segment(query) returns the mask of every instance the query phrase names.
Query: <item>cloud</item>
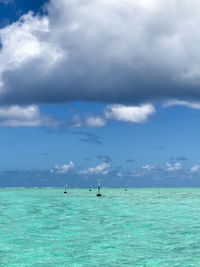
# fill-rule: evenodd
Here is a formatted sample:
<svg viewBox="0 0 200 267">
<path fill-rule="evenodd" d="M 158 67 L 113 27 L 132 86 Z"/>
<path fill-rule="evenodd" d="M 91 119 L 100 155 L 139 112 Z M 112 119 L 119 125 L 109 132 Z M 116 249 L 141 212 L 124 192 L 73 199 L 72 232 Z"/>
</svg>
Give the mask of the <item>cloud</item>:
<svg viewBox="0 0 200 267">
<path fill-rule="evenodd" d="M 75 116 L 74 114 L 70 120 L 69 120 L 67 124 L 68 124 L 68 127 L 74 128 L 78 128 L 83 126 L 81 120 L 80 116 L 75 114 Z"/>
<path fill-rule="evenodd" d="M 101 145 L 103 143 L 98 139 L 100 138 L 96 135 L 88 132 L 79 131 L 77 132 L 72 133 L 75 135 L 80 135 L 85 137 L 83 138 L 81 138 L 80 141 L 93 144 Z"/>
<path fill-rule="evenodd" d="M 179 163 L 171 163 L 167 162 L 166 165 L 167 171 L 174 171 L 181 170 L 182 169 L 182 165 Z"/>
<path fill-rule="evenodd" d="M 41 113 L 39 107 L 36 105 L 18 106 L 20 105 L 12 105 L 10 106 L 0 106 L 0 127 L 41 127 L 58 128 L 62 129 L 73 128 L 79 128 L 85 126 L 85 123 L 81 119 L 79 115 L 73 115 L 70 119 L 66 120 L 55 117 Z M 87 142 L 96 143 L 100 144 L 101 142 L 99 141 L 97 136 L 89 133 L 83 134 L 88 138 L 83 138 L 82 141 Z M 94 121 L 90 120 L 88 123 L 87 127 L 100 127 L 101 120 Z"/>
<path fill-rule="evenodd" d="M 146 122 L 150 116 L 151 115 L 155 112 L 155 108 L 150 104 L 145 104 L 138 106 L 125 106 L 117 104 L 113 104 L 115 105 L 107 105 L 106 109 L 104 111 L 105 118 L 104 118 L 100 116 L 92 116 L 92 115 L 87 117 L 84 122 L 82 122 L 80 117 L 77 118 L 79 118 L 78 123 L 78 127 L 84 126 L 89 127 L 102 127 L 106 126 L 107 122 L 107 120 L 111 119 L 113 120 L 124 121 L 133 123 L 137 123 Z"/>
<path fill-rule="evenodd" d="M 183 106 L 194 109 L 200 109 L 200 102 L 182 101 L 184 100 L 180 101 L 182 100 L 168 100 L 170 101 L 166 101 L 163 106 L 165 107 L 176 106 Z"/>
<path fill-rule="evenodd" d="M 132 177 L 138 177 L 151 176 L 156 175 L 156 174 L 164 171 L 164 170 L 155 165 L 153 165 L 147 164 L 139 168 L 133 170 L 126 175 L 128 175 Z"/>
<path fill-rule="evenodd" d="M 123 173 L 119 172 L 116 174 L 116 176 L 121 177 L 123 177 Z"/>
<path fill-rule="evenodd" d="M 150 179 L 157 180 L 157 181 L 159 185 L 159 181 L 167 179 L 175 179 L 181 176 L 181 178 L 186 177 L 190 177 L 191 172 L 188 171 L 188 169 L 183 168 L 181 164 L 179 163 L 171 163 L 167 162 L 166 164 L 166 168 L 161 167 L 157 165 L 152 165 L 148 164 L 143 166 L 140 168 L 135 169 L 128 173 L 127 175 L 131 177 L 137 177 L 142 178 L 147 177 L 145 178 Z"/>
<path fill-rule="evenodd" d="M 0 126 L 5 127 L 20 127 L 24 126 L 33 127 L 37 126 L 54 128 L 61 127 L 64 123 L 64 121 L 58 119 L 48 115 L 41 114 L 39 108 L 35 105 L 31 105 L 22 107 L 20 106 L 15 105 L 13 106 L 8 106 L 0 107 Z"/>
<path fill-rule="evenodd" d="M 192 172 L 190 173 L 195 173 L 200 171 L 200 165 L 198 164 L 197 164 L 193 166 L 190 171 Z"/>
<path fill-rule="evenodd" d="M 91 116 L 87 117 L 85 122 L 86 126 L 91 127 L 102 127 L 106 125 L 106 122 L 102 117 L 98 116 Z"/>
<path fill-rule="evenodd" d="M 107 162 L 107 163 L 112 161 L 113 160 L 109 157 L 111 156 L 105 155 L 103 156 L 99 155 L 98 157 L 101 161 L 106 162 Z"/>
<path fill-rule="evenodd" d="M 58 103 L 72 101 L 96 101 L 134 105 L 139 103 L 171 99 L 178 99 L 182 101 L 200 100 L 200 63 L 199 46 L 200 42 L 199 31 L 200 18 L 199 14 L 200 4 L 199 0 L 182 1 L 176 0 L 172 1 L 152 0 L 145 1 L 129 0 L 124 1 L 114 0 L 107 1 L 103 0 L 83 1 L 51 0 L 47 7 L 48 15 L 35 15 L 30 12 L 24 16 L 18 21 L 0 30 L 0 37 L 2 45 L 0 52 L 0 104 L 23 104 Z"/>
<path fill-rule="evenodd" d="M 105 116 L 107 119 L 111 119 L 121 121 L 129 122 L 133 123 L 137 123 L 146 122 L 150 116 L 151 115 L 154 113 L 155 113 L 155 108 L 150 104 L 144 104 L 140 106 L 125 106 L 121 105 L 117 104 L 119 105 L 108 105 L 106 110 L 105 111 Z"/>
<path fill-rule="evenodd" d="M 108 174 L 109 170 L 108 172 L 108 169 L 110 166 L 108 163 L 105 162 L 101 163 L 102 164 L 95 166 L 97 167 L 91 167 L 86 170 L 81 171 L 80 174 L 89 175 L 93 175 L 100 174 L 104 175 Z"/>
<path fill-rule="evenodd" d="M 64 174 L 68 172 L 70 170 L 74 168 L 74 164 L 71 160 L 68 164 L 65 164 L 61 166 L 55 165 L 53 169 L 50 171 L 51 173 L 60 174 Z"/>
<path fill-rule="evenodd" d="M 128 187 L 192 187 L 200 187 L 200 179 L 199 172 L 193 173 L 189 170 L 184 168 L 178 172 L 168 172 L 163 168 L 156 168 L 150 172 L 146 171 L 142 168 L 137 171 L 132 172 L 126 171 L 122 169 L 109 169 L 109 173 L 106 175 L 99 174 L 89 175 L 84 175 L 72 170 L 64 174 L 60 173 L 51 172 L 48 170 L 16 170 L 0 171 L 0 187 L 9 187 L 10 185 L 20 187 L 46 187 L 50 186 L 63 187 L 67 183 L 71 187 L 89 187 L 91 184 L 94 188 L 97 183 L 97 179 L 101 178 L 102 185 L 108 187 L 123 187 L 127 184 Z"/>
<path fill-rule="evenodd" d="M 94 137 L 90 136 L 89 136 L 85 138 L 81 138 L 80 141 L 87 143 L 101 145 L 102 144 L 101 141 L 100 141 Z"/>
<path fill-rule="evenodd" d="M 153 166 L 149 164 L 146 165 L 141 168 L 147 171 L 151 171 L 155 169 L 155 166 Z"/>
</svg>

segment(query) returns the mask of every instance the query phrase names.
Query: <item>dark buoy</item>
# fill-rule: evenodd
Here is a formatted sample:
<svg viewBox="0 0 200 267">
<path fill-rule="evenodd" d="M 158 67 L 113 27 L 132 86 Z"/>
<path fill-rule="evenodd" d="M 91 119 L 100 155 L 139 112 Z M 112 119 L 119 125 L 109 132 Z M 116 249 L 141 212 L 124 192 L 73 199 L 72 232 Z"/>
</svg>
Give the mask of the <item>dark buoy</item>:
<svg viewBox="0 0 200 267">
<path fill-rule="evenodd" d="M 125 187 L 125 191 L 127 191 L 127 184 Z"/>
<path fill-rule="evenodd" d="M 68 193 L 67 192 L 66 189 L 67 191 L 67 185 L 66 183 L 64 194 Z"/>
<path fill-rule="evenodd" d="M 100 178 L 98 181 L 98 190 L 97 197 L 101 197 L 102 196 L 100 192 Z"/>
<path fill-rule="evenodd" d="M 91 185 L 89 188 L 89 191 L 92 191 Z"/>
</svg>

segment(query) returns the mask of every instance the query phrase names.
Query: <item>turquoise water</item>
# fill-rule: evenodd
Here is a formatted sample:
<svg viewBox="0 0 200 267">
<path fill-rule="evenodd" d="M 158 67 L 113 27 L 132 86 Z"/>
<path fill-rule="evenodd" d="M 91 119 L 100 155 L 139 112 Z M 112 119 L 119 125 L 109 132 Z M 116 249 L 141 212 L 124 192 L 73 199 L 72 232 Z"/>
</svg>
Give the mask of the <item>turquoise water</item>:
<svg viewBox="0 0 200 267">
<path fill-rule="evenodd" d="M 0 189 L 0 266 L 46 266 L 95 266 L 140 266 L 151 267 L 179 266 L 183 267 L 200 266 L 200 189 L 130 189 L 126 192 L 122 189 L 102 189 L 103 198 L 96 198 L 96 189 L 91 192 L 86 189 L 69 189 L 67 195 L 63 194 L 63 189 Z"/>
</svg>

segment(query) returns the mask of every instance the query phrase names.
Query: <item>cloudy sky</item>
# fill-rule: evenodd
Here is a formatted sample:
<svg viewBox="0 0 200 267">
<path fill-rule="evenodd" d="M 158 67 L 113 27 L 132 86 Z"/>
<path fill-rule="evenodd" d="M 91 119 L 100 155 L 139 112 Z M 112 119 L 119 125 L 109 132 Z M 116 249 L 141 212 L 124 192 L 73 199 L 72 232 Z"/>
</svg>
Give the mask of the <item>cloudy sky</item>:
<svg viewBox="0 0 200 267">
<path fill-rule="evenodd" d="M 0 186 L 62 186 L 67 182 L 69 186 L 83 186 L 96 185 L 97 178 L 101 178 L 105 186 L 189 186 L 200 186 L 200 159 L 199 150 L 200 114 L 200 2 L 196 0 L 139 0 L 49 0 L 0 0 L 0 152 Z"/>
</svg>

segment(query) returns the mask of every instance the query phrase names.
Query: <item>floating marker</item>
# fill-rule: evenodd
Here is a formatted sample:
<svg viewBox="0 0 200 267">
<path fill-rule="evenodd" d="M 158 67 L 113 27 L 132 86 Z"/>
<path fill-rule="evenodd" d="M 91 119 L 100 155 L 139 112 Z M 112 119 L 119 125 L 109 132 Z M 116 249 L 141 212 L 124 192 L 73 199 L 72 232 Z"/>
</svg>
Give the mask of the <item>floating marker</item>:
<svg viewBox="0 0 200 267">
<path fill-rule="evenodd" d="M 68 193 L 67 192 L 66 189 L 67 191 L 67 185 L 66 183 L 64 194 Z"/>
<path fill-rule="evenodd" d="M 100 178 L 98 181 L 98 190 L 97 197 L 101 197 L 102 196 L 100 192 Z"/>
</svg>

